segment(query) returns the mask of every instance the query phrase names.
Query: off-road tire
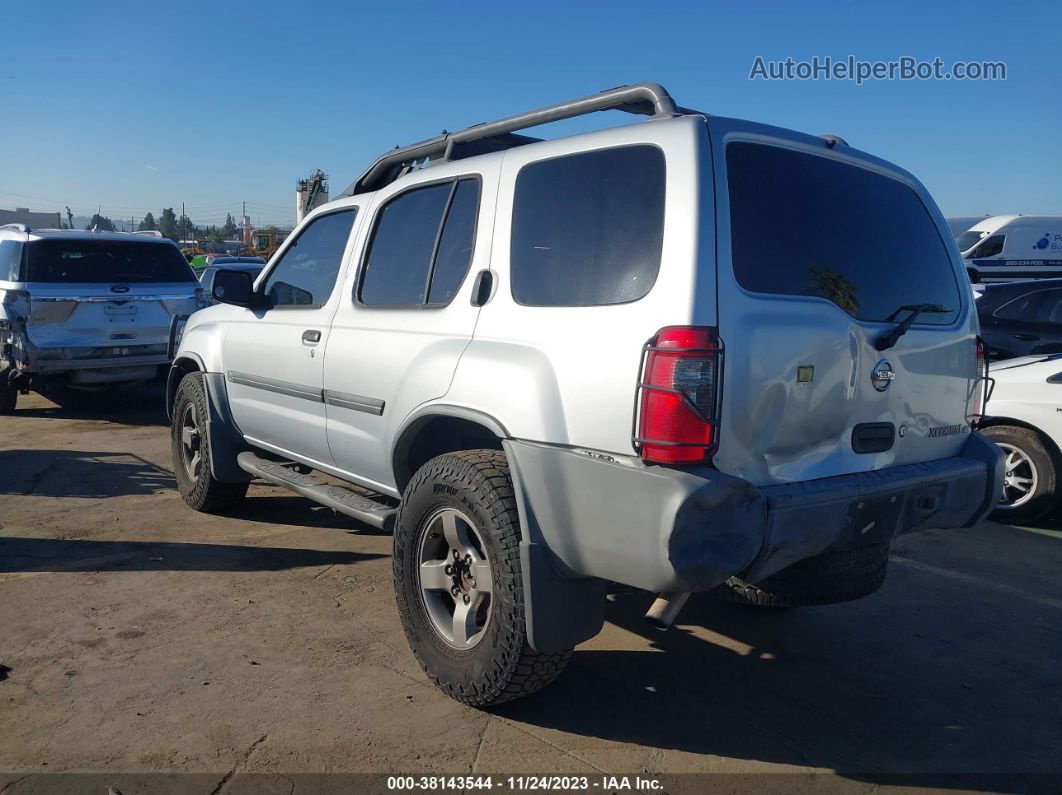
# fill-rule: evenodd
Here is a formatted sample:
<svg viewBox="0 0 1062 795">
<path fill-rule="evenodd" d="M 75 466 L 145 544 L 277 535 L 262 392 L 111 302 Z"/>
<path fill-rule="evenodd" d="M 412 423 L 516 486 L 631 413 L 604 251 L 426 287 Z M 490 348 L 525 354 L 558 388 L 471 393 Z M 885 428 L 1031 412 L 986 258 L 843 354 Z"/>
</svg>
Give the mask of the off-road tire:
<svg viewBox="0 0 1062 795">
<path fill-rule="evenodd" d="M 855 600 L 873 593 L 880 588 L 886 578 L 889 546 L 887 540 L 830 550 L 798 562 L 754 584 L 732 576 L 717 589 L 716 594 L 726 601 L 751 606 L 777 608 L 831 604 Z"/>
<path fill-rule="evenodd" d="M 1028 524 L 1042 518 L 1057 507 L 1059 498 L 1057 491 L 1057 464 L 1055 455 L 1038 432 L 1020 426 L 997 425 L 984 428 L 981 432 L 994 442 L 1007 444 L 1018 449 L 1032 461 L 1037 471 L 1037 481 L 1031 498 L 1022 505 L 1012 508 L 997 508 L 989 515 L 992 520 L 1007 524 Z"/>
<path fill-rule="evenodd" d="M 520 532 L 516 502 L 505 453 L 494 450 L 472 450 L 441 455 L 429 461 L 417 471 L 405 489 L 395 524 L 393 570 L 396 599 L 403 628 L 412 652 L 429 678 L 445 693 L 460 702 L 473 707 L 485 707 L 527 696 L 547 686 L 560 674 L 570 658 L 571 650 L 555 653 L 537 653 L 528 644 L 519 546 Z M 483 540 L 492 573 L 493 584 L 491 616 L 483 631 L 486 635 L 473 648 L 457 650 L 446 643 L 432 625 L 418 584 L 419 541 L 432 514 L 445 507 L 457 509 L 473 522 Z"/>
<path fill-rule="evenodd" d="M 212 513 L 231 508 L 243 500 L 250 482 L 224 482 L 216 480 L 211 473 L 209 463 L 210 459 L 209 436 L 206 430 L 206 420 L 209 415 L 208 399 L 201 372 L 185 374 L 178 388 L 174 401 L 171 428 L 171 452 L 174 471 L 180 493 L 187 505 L 200 512 Z M 202 424 L 200 447 L 202 462 L 193 480 L 186 471 L 182 456 L 181 423 L 186 407 L 192 401 Z"/>
</svg>

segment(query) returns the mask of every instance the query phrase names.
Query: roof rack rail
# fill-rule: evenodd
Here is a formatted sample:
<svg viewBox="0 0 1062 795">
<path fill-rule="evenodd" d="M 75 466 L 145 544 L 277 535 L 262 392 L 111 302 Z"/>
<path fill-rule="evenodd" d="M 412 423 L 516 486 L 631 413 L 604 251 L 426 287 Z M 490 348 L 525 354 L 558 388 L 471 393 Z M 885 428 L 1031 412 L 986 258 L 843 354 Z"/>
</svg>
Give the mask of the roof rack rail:
<svg viewBox="0 0 1062 795">
<path fill-rule="evenodd" d="M 162 233 L 158 230 L 138 230 L 130 232 L 130 234 L 144 236 L 148 236 L 157 238 L 161 238 L 163 237 Z"/>
<path fill-rule="evenodd" d="M 424 160 L 452 160 L 493 151 L 497 151 L 541 140 L 521 135 L 512 135 L 515 131 L 604 110 L 618 110 L 651 117 L 664 117 L 697 112 L 677 106 L 666 90 L 657 83 L 648 82 L 612 88 L 590 96 L 541 108 L 494 121 L 477 124 L 456 132 L 444 132 L 436 137 L 404 147 L 398 147 L 380 156 L 340 197 L 350 196 L 384 187 Z"/>
<path fill-rule="evenodd" d="M 0 229 L 9 229 L 28 234 L 32 231 L 28 225 L 21 223 L 10 223 L 8 224 L 0 225 Z"/>
</svg>

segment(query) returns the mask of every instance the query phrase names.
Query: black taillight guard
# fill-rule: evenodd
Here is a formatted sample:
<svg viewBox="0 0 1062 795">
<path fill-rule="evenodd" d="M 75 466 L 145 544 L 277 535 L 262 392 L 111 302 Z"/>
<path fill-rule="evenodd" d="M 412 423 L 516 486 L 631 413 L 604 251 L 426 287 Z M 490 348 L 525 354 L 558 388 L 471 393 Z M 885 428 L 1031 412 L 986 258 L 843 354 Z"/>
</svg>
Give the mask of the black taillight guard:
<svg viewBox="0 0 1062 795">
<path fill-rule="evenodd" d="M 724 346 L 722 340 L 717 338 L 713 348 L 680 348 L 655 346 L 656 335 L 643 345 L 635 388 L 631 438 L 634 450 L 640 455 L 644 444 L 677 447 L 704 447 L 700 444 L 666 441 L 643 438 L 639 433 L 639 421 L 641 417 L 641 402 L 643 390 L 649 390 L 677 394 L 689 408 L 706 422 L 712 423 L 718 429 L 723 381 Z M 698 353 L 715 356 L 715 391 L 712 417 L 706 417 L 687 395 L 680 390 L 646 383 L 644 379 L 649 353 L 654 351 L 669 353 Z M 710 455 L 717 451 L 719 435 L 717 431 L 712 434 L 712 440 L 706 451 Z"/>
</svg>

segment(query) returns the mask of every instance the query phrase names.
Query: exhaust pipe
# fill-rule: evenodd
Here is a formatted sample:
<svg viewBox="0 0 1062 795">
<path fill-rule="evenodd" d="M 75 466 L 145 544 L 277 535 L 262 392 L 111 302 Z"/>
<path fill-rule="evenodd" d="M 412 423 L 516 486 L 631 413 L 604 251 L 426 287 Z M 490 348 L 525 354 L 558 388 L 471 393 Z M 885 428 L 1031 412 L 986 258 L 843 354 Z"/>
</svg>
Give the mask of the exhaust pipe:
<svg viewBox="0 0 1062 795">
<path fill-rule="evenodd" d="M 680 592 L 676 593 L 660 593 L 645 615 L 645 619 L 655 628 L 662 631 L 668 630 L 675 620 L 691 594 L 691 592 Z"/>
</svg>

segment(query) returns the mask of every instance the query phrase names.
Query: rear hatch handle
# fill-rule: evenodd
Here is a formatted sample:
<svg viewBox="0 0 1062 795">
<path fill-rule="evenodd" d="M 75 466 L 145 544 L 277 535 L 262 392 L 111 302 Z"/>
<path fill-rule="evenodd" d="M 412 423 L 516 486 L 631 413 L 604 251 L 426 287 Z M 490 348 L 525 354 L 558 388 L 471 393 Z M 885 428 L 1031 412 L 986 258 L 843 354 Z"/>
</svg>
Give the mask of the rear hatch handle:
<svg viewBox="0 0 1062 795">
<path fill-rule="evenodd" d="M 939 304 L 910 304 L 901 306 L 886 318 L 886 321 L 893 321 L 899 313 L 906 311 L 910 313 L 907 317 L 893 328 L 876 339 L 874 345 L 876 350 L 883 351 L 893 347 L 902 336 L 906 333 L 921 313 L 949 313 L 954 311 L 950 308 Z"/>
</svg>

